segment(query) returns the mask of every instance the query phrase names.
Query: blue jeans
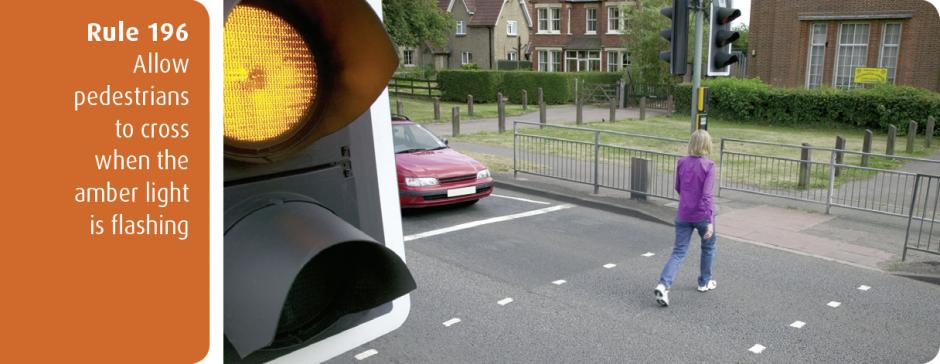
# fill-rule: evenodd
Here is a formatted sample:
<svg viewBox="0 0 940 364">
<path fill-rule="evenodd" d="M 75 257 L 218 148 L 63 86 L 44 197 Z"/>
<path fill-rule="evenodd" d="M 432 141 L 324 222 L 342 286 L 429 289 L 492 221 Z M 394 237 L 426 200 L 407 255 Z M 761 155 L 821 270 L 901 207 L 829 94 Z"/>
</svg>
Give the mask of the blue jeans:
<svg viewBox="0 0 940 364">
<path fill-rule="evenodd" d="M 661 274 L 660 281 L 667 289 L 670 288 L 675 277 L 688 250 L 691 236 L 693 230 L 697 230 L 701 239 L 706 232 L 708 223 L 707 221 L 693 222 L 683 222 L 675 220 L 675 238 L 674 249 Z M 700 276 L 698 278 L 698 286 L 705 286 L 711 278 L 711 267 L 715 251 L 716 233 L 714 230 L 710 239 L 702 239 L 701 246 Z"/>
</svg>

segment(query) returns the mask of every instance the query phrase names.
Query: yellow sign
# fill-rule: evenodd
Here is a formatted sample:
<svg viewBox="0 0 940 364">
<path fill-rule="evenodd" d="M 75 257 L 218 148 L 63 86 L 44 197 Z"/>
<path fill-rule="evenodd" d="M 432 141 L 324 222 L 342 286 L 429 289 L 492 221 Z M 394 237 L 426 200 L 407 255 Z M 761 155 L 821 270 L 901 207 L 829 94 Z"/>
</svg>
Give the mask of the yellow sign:
<svg viewBox="0 0 940 364">
<path fill-rule="evenodd" d="M 855 68 L 854 75 L 854 82 L 862 84 L 887 83 L 887 68 Z"/>
</svg>

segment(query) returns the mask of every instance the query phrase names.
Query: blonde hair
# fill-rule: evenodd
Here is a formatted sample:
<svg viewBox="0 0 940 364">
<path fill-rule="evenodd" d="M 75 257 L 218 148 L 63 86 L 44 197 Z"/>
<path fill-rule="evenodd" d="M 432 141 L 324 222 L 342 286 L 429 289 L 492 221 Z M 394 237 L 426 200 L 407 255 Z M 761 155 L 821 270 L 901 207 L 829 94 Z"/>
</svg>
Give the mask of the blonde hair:
<svg viewBox="0 0 940 364">
<path fill-rule="evenodd" d="M 699 129 L 692 133 L 688 147 L 688 154 L 696 156 L 705 156 L 711 153 L 712 141 L 709 133 L 705 130 Z"/>
</svg>

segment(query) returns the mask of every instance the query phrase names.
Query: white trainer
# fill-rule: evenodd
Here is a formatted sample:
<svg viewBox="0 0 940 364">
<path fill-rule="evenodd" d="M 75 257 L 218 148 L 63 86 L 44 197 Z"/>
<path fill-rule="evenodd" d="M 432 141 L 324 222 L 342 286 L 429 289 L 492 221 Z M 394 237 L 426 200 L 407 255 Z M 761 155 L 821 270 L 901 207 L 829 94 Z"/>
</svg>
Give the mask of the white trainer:
<svg viewBox="0 0 940 364">
<path fill-rule="evenodd" d="M 699 292 L 705 292 L 711 290 L 713 290 L 717 288 L 717 283 L 715 280 L 711 280 L 705 285 L 707 286 L 699 286 L 698 289 Z"/>
<path fill-rule="evenodd" d="M 663 284 L 660 284 L 655 287 L 654 292 L 655 297 L 658 304 L 665 307 L 669 305 L 668 291 Z"/>
</svg>

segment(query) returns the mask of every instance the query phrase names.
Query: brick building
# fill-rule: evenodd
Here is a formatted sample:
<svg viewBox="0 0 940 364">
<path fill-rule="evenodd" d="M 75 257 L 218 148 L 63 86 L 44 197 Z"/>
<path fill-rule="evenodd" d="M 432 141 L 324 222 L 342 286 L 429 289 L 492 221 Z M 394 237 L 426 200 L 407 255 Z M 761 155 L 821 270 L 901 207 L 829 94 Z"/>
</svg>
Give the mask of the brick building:
<svg viewBox="0 0 940 364">
<path fill-rule="evenodd" d="M 629 58 L 622 32 L 625 26 L 623 20 L 621 6 L 635 3 L 630 1 L 578 0 L 531 0 L 529 4 L 534 23 L 530 34 L 531 54 L 534 69 L 538 71 L 566 71 L 570 72 L 585 71 L 620 71 L 629 64 Z"/>
<path fill-rule="evenodd" d="M 768 83 L 780 86 L 813 88 L 825 86 L 846 88 L 862 86 L 853 82 L 854 68 L 859 67 L 877 67 L 888 68 L 888 83 L 914 86 L 940 92 L 940 18 L 935 8 L 928 2 L 921 0 L 878 1 L 874 0 L 761 0 L 752 2 L 749 33 L 748 77 L 758 77 Z"/>
</svg>

